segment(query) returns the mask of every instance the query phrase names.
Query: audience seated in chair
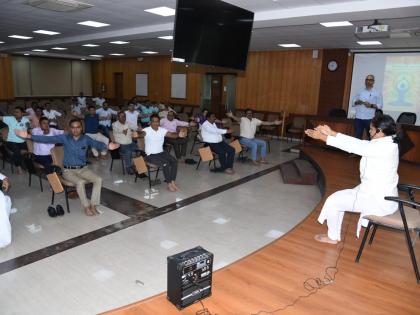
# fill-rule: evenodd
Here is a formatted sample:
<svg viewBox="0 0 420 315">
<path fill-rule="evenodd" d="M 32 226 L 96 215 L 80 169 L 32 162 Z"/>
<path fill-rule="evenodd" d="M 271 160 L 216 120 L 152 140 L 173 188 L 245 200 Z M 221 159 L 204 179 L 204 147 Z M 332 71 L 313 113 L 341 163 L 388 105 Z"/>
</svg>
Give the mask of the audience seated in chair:
<svg viewBox="0 0 420 315">
<path fill-rule="evenodd" d="M 201 134 L 203 141 L 209 145 L 212 151 L 218 155 L 221 167 L 216 169 L 217 172 L 224 172 L 228 174 L 234 174 L 233 166 L 235 153 L 235 149 L 224 141 L 222 135 L 232 133 L 232 129 L 219 129 L 216 125 L 216 117 L 214 113 L 209 112 L 207 120 L 202 124 L 201 129 Z"/>
<path fill-rule="evenodd" d="M 179 119 L 174 118 L 174 112 L 169 111 L 166 118 L 162 118 L 160 121 L 160 126 L 166 130 L 171 133 L 176 133 L 178 127 L 189 127 L 190 123 L 178 120 Z M 175 138 L 165 137 L 165 143 L 172 145 L 174 149 L 176 157 L 179 160 L 186 156 L 186 153 L 188 141 L 188 137 L 181 137 Z"/>
<path fill-rule="evenodd" d="M 104 102 L 102 108 L 97 109 L 96 112 L 98 114 L 99 118 L 99 125 L 101 133 L 107 137 L 109 137 L 109 131 L 111 127 L 111 119 L 113 115 L 117 115 L 117 111 L 114 110 L 110 108 L 107 102 Z"/>
<path fill-rule="evenodd" d="M 88 114 L 84 118 L 85 134 L 94 140 L 101 142 L 108 146 L 109 142 L 109 138 L 100 133 L 99 126 L 99 122 L 100 123 L 98 114 L 96 112 L 95 106 L 91 105 L 88 108 Z M 91 149 L 94 156 L 97 160 L 99 158 L 99 154 L 98 150 L 93 146 Z M 106 159 L 107 150 L 106 148 L 100 152 L 100 159 Z"/>
<path fill-rule="evenodd" d="M 177 160 L 168 153 L 163 148 L 165 137 L 176 138 L 181 137 L 186 137 L 186 132 L 181 131 L 179 134 L 170 132 L 160 126 L 160 119 L 157 114 L 153 114 L 150 116 L 151 122 L 150 127 L 144 128 L 142 134 L 144 135 L 145 141 L 146 162 L 161 167 L 163 170 L 165 180 L 168 185 L 168 189 L 173 192 L 177 191 L 179 189 L 175 182 L 177 174 Z"/>
<path fill-rule="evenodd" d="M 120 145 L 119 149 L 126 171 L 130 175 L 134 174 L 132 163 L 132 158 L 136 151 L 138 151 L 137 142 L 133 141 L 133 138 L 137 137 L 137 128 L 134 132 L 126 119 L 126 115 L 124 111 L 120 111 L 118 114 L 118 120 L 112 124 L 113 130 L 113 135 L 116 143 Z"/>
<path fill-rule="evenodd" d="M 86 157 L 86 152 L 89 146 L 93 146 L 102 151 L 106 146 L 101 142 L 96 141 L 87 136 L 82 133 L 82 123 L 80 119 L 76 118 L 69 121 L 70 134 L 65 134 L 53 136 L 31 135 L 25 130 L 21 130 L 15 129 L 15 133 L 20 137 L 24 139 L 31 139 L 36 142 L 56 144 L 62 142 L 64 150 L 64 158 L 63 163 L 64 169 L 62 175 L 64 179 L 69 181 L 76 185 L 76 189 L 80 199 L 86 215 L 91 216 L 99 213 L 96 208 L 100 203 L 100 197 L 102 182 L 102 178 L 97 175 L 87 168 Z M 93 183 L 92 195 L 90 201 L 86 198 L 85 183 Z M 119 145 L 111 142 L 107 147 L 111 150 L 117 149 Z"/>
<path fill-rule="evenodd" d="M 58 124 L 57 122 L 57 118 L 62 116 L 62 114 L 54 109 L 53 110 L 50 103 L 45 103 L 45 108 L 43 111 L 43 116 L 48 118 L 50 123 L 50 126 L 56 128 L 57 128 Z"/>
<path fill-rule="evenodd" d="M 138 119 L 140 114 L 136 109 L 135 111 L 135 106 L 133 102 L 130 102 L 128 105 L 128 110 L 125 111 L 126 119 L 126 120 L 132 131 L 137 131 L 138 129 Z"/>
<path fill-rule="evenodd" d="M 34 162 L 41 164 L 45 169 L 48 174 L 54 171 L 54 168 L 52 167 L 53 161 L 51 155 L 51 149 L 55 146 L 53 144 L 34 142 L 33 145 Z M 32 136 L 33 135 L 54 136 L 63 134 L 64 131 L 49 127 L 49 119 L 43 116 L 40 120 L 40 127 L 34 128 L 31 132 Z"/>
<path fill-rule="evenodd" d="M 245 117 L 241 117 L 239 118 L 233 115 L 232 112 L 227 113 L 227 116 L 240 123 L 240 136 L 239 140 L 241 144 L 251 149 L 251 159 L 254 164 L 263 163 L 267 163 L 266 156 L 267 149 L 267 145 L 265 141 L 260 139 L 255 139 L 255 134 L 258 126 L 263 125 L 280 125 L 281 121 L 277 120 L 272 122 L 265 122 L 253 117 L 253 111 L 250 109 L 246 109 L 245 113 Z M 261 149 L 261 159 L 258 161 L 257 156 L 258 147 L 262 148 Z"/>
<path fill-rule="evenodd" d="M 22 107 L 16 107 L 13 112 L 13 116 L 4 116 L 0 117 L 0 118 L 8 127 L 9 131 L 8 133 L 6 146 L 12 153 L 11 159 L 13 164 L 17 167 L 17 174 L 23 174 L 22 165 L 22 151 L 27 149 L 25 140 L 17 136 L 14 131 L 16 129 L 26 131 L 30 124 L 28 118 L 23 116 L 24 111 Z"/>
</svg>

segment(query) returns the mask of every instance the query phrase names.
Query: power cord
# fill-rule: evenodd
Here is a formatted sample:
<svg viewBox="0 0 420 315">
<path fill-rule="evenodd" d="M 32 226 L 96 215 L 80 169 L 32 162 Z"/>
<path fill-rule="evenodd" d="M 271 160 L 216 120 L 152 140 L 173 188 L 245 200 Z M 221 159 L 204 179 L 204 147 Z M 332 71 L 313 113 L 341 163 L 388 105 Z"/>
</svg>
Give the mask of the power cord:
<svg viewBox="0 0 420 315">
<path fill-rule="evenodd" d="M 186 279 L 192 284 L 199 288 L 200 292 L 200 296 L 199 300 L 194 303 L 200 302 L 202 309 L 196 312 L 196 315 L 212 315 L 210 311 L 205 307 L 203 301 L 202 303 L 203 294 L 205 289 L 192 278 L 190 277 Z M 217 314 L 218 313 L 214 314 L 217 315 Z"/>
<path fill-rule="evenodd" d="M 340 247 L 338 255 L 334 265 L 332 266 L 327 266 L 324 270 L 324 276 L 321 278 L 307 278 L 303 283 L 303 287 L 308 293 L 304 295 L 301 295 L 296 298 L 290 303 L 284 306 L 271 311 L 261 310 L 256 313 L 251 313 L 251 315 L 270 314 L 286 310 L 286 309 L 294 306 L 301 300 L 309 297 L 315 294 L 320 290 L 329 285 L 333 283 L 338 272 L 339 272 L 338 265 L 342 253 L 344 249 L 349 227 L 352 221 L 352 217 L 351 215 L 346 227 L 343 241 Z M 354 213 L 354 211 L 358 196 L 360 188 L 360 184 L 359 183 L 353 204 L 351 213 Z M 361 176 L 363 179 L 367 166 L 367 160 L 366 160 L 363 171 L 363 173 Z"/>
</svg>

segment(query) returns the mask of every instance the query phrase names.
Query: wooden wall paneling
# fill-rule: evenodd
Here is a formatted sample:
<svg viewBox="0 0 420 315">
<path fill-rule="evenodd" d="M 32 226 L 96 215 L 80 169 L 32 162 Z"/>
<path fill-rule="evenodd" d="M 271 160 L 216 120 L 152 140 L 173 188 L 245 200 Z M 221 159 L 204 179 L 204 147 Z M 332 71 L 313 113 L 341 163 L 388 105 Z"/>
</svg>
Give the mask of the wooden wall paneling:
<svg viewBox="0 0 420 315">
<path fill-rule="evenodd" d="M 7 55 L 0 55 L 0 100 L 10 100 L 14 99 L 13 73 L 12 70 L 12 60 L 11 56 Z"/>
<path fill-rule="evenodd" d="M 329 49 L 324 51 L 322 60 L 321 83 L 319 90 L 318 115 L 327 116 L 332 108 L 341 108 L 343 101 L 344 89 L 346 78 L 347 69 L 348 49 Z M 338 64 L 337 70 L 332 72 L 328 70 L 327 65 L 330 60 L 336 60 Z"/>
<path fill-rule="evenodd" d="M 344 90 L 343 94 L 343 98 L 342 107 L 344 109 L 348 112 L 348 108 L 350 95 L 351 84 L 353 71 L 354 53 L 349 53 L 347 59 L 346 73 Z"/>
</svg>

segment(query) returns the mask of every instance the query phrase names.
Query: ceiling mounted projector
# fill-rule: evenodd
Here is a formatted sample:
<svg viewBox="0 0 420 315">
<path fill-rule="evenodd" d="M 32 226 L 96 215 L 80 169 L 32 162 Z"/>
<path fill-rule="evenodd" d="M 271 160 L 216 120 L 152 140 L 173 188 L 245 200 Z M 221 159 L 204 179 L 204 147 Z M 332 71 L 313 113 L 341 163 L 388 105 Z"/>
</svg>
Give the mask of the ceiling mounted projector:
<svg viewBox="0 0 420 315">
<path fill-rule="evenodd" d="M 385 25 L 378 22 L 378 20 L 375 20 L 372 25 L 356 27 L 355 34 L 356 37 L 360 39 L 371 39 L 388 38 L 390 37 L 391 29 L 389 25 Z"/>
</svg>

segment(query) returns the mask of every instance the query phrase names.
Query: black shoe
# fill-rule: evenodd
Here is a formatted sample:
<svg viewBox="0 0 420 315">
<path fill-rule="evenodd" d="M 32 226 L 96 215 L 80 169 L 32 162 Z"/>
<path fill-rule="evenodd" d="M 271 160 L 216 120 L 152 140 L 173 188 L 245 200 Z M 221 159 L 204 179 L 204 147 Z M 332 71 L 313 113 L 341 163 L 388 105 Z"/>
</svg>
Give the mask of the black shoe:
<svg viewBox="0 0 420 315">
<path fill-rule="evenodd" d="M 62 216 L 66 213 L 65 212 L 62 206 L 61 205 L 57 205 L 56 208 L 56 212 L 58 216 Z"/>
<path fill-rule="evenodd" d="M 47 210 L 48 211 L 48 215 L 51 217 L 55 217 L 57 216 L 57 212 L 55 208 L 53 206 L 49 206 Z"/>
<path fill-rule="evenodd" d="M 214 173 L 220 172 L 224 172 L 224 169 L 220 168 L 213 168 L 215 169 L 210 169 L 211 172 L 216 172 Z"/>
</svg>

